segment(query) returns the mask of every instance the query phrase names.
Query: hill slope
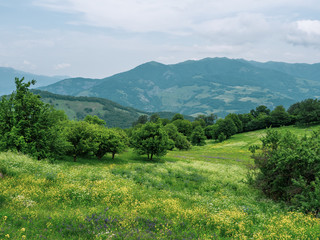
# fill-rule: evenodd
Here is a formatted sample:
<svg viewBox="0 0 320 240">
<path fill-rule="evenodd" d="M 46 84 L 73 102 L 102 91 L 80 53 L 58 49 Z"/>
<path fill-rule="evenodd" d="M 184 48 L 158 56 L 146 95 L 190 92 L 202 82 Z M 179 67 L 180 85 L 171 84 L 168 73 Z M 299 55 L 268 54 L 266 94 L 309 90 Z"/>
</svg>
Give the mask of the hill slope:
<svg viewBox="0 0 320 240">
<path fill-rule="evenodd" d="M 35 94 L 39 94 L 41 96 L 41 100 L 54 106 L 56 109 L 65 111 L 69 119 L 83 119 L 87 115 L 96 115 L 100 118 L 106 121 L 108 127 L 114 127 L 127 128 L 131 127 L 133 122 L 137 120 L 140 115 L 146 115 L 150 116 L 152 113 L 142 111 L 129 107 L 125 107 L 112 101 L 106 99 L 93 97 L 78 97 L 62 95 L 55 94 L 48 92 L 37 90 L 32 90 Z M 160 118 L 166 118 L 171 119 L 175 113 L 169 112 L 159 112 Z M 193 118 L 189 116 L 183 116 L 189 120 L 193 120 Z"/>
<path fill-rule="evenodd" d="M 147 161 L 142 157 L 138 157 L 130 150 L 118 156 L 113 161 L 109 155 L 100 160 L 92 159 L 81 159 L 76 163 L 67 158 L 50 163 L 46 161 L 38 161 L 13 152 L 0 153 L 0 171 L 6 175 L 0 179 L 0 239 L 24 239 L 108 239 L 218 239 L 317 239 L 320 235 L 320 219 L 312 215 L 293 211 L 284 205 L 268 199 L 260 192 L 245 183 L 247 171 L 246 164 L 250 162 L 248 146 L 253 143 L 257 143 L 260 136 L 264 134 L 265 130 L 239 134 L 221 143 L 208 142 L 205 147 L 195 147 L 189 151 L 172 151 L 160 160 Z M 309 129 L 286 127 L 283 131 L 288 129 L 310 134 Z"/>
<path fill-rule="evenodd" d="M 258 105 L 263 104 L 271 108 L 278 105 L 283 105 L 287 107 L 296 102 L 308 98 L 320 97 L 320 63 L 310 66 L 306 64 L 264 63 L 251 62 L 243 60 L 235 60 L 224 58 L 207 58 L 199 61 L 188 61 L 177 64 L 169 65 L 153 62 L 143 64 L 129 71 L 117 74 L 99 81 L 91 80 L 92 86 L 88 87 L 76 87 L 78 79 L 69 79 L 61 81 L 53 85 L 40 88 L 55 93 L 65 93 L 70 85 L 75 86 L 70 94 L 77 96 L 91 96 L 107 98 L 126 106 L 131 106 L 146 111 L 154 112 L 159 111 L 167 111 L 178 112 L 190 115 L 214 112 L 221 116 L 231 112 L 247 112 Z"/>
</svg>

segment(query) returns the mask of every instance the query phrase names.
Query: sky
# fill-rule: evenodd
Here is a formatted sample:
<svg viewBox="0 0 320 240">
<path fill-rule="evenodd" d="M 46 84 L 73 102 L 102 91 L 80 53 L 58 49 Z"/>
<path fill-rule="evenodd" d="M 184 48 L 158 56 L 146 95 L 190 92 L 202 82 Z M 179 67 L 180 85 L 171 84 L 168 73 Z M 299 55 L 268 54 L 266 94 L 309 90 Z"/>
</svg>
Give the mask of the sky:
<svg viewBox="0 0 320 240">
<path fill-rule="evenodd" d="M 156 61 L 166 64 L 173 64 L 188 60 L 196 60 L 208 57 L 226 57 L 235 59 L 239 58 L 263 62 L 270 61 L 277 61 L 293 63 L 320 63 L 320 5 L 319 0 L 183 0 L 20 0 L 0 0 L 0 66 L 13 68 L 31 73 L 51 76 L 58 75 L 76 77 L 104 78 L 120 72 L 126 71 L 148 61 Z"/>
</svg>

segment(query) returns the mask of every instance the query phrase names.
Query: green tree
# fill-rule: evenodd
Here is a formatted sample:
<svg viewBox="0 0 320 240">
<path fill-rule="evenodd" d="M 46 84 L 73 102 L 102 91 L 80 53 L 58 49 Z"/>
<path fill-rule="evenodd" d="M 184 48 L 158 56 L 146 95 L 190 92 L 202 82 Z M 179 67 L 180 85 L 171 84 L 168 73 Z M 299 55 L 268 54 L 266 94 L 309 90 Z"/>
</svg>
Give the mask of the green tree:
<svg viewBox="0 0 320 240">
<path fill-rule="evenodd" d="M 84 119 L 83 121 L 87 122 L 91 124 L 95 124 L 105 126 L 106 124 L 106 123 L 102 118 L 101 120 L 98 116 L 94 115 L 87 115 Z"/>
<path fill-rule="evenodd" d="M 217 119 L 217 115 L 216 115 L 212 113 L 208 115 L 201 114 L 203 115 L 198 115 L 195 119 L 195 121 L 202 120 L 204 121 L 205 125 L 201 127 L 207 127 L 205 126 L 213 125 L 216 119 Z"/>
<path fill-rule="evenodd" d="M 24 79 L 15 78 L 16 90 L 8 97 L 2 97 L 0 104 L 0 150 L 6 150 L 10 149 L 29 154 L 39 159 L 50 157 L 52 157 L 62 149 L 63 138 L 58 129 L 60 122 L 65 120 L 66 116 L 61 112 L 55 110 L 49 105 L 42 102 L 39 95 L 36 95 L 29 91 L 29 86 L 36 84 L 35 79 L 30 82 L 24 83 Z"/>
<path fill-rule="evenodd" d="M 273 127 L 285 126 L 290 124 L 291 122 L 291 118 L 289 114 L 281 104 L 280 106 L 278 106 L 272 111 L 270 115 L 271 117 L 271 123 Z"/>
<path fill-rule="evenodd" d="M 97 147 L 97 143 L 94 138 L 94 135 L 95 129 L 93 124 L 90 124 L 84 121 L 69 121 L 65 128 L 65 134 L 67 141 L 69 144 L 68 153 L 72 155 L 73 157 L 74 162 L 76 162 L 79 155 L 83 155 L 89 153 L 87 152 L 94 151 Z"/>
<path fill-rule="evenodd" d="M 160 115 L 157 113 L 155 113 L 151 115 L 150 118 L 150 122 L 157 123 L 160 119 Z"/>
<path fill-rule="evenodd" d="M 243 132 L 243 125 L 237 114 L 233 113 L 231 113 L 227 115 L 225 119 L 226 119 L 230 118 L 234 123 L 235 124 L 237 129 L 237 133 L 239 133 Z"/>
<path fill-rule="evenodd" d="M 148 122 L 148 116 L 146 115 L 140 115 L 137 120 L 138 121 L 133 122 L 132 126 L 134 127 L 135 126 L 144 124 Z"/>
<path fill-rule="evenodd" d="M 164 128 L 164 129 L 167 133 L 169 137 L 174 143 L 174 145 L 177 149 L 182 150 L 187 150 L 191 148 L 191 144 L 183 134 L 179 132 L 178 131 L 177 127 L 172 123 L 165 125 Z M 170 150 L 172 150 L 171 148 Z"/>
<path fill-rule="evenodd" d="M 132 134 L 132 139 L 131 137 L 132 145 L 137 153 L 141 155 L 146 154 L 147 154 L 148 158 L 148 159 L 152 160 L 154 155 L 158 156 L 162 156 L 166 154 L 169 147 L 169 138 L 167 134 L 161 125 L 156 123 L 148 122 L 140 128 L 135 130 Z"/>
<path fill-rule="evenodd" d="M 227 140 L 229 138 L 233 135 L 237 133 L 237 129 L 236 126 L 232 120 L 227 118 L 228 119 L 219 119 L 216 124 L 217 124 L 217 128 L 216 128 L 214 136 L 215 136 L 215 139 L 218 139 L 219 136 L 222 132 L 225 136 Z"/>
<path fill-rule="evenodd" d="M 178 120 L 184 120 L 184 116 L 182 114 L 178 113 L 177 113 L 172 117 L 171 122 Z"/>
<path fill-rule="evenodd" d="M 189 137 L 190 137 L 191 134 L 193 129 L 192 124 L 190 121 L 186 120 L 179 119 L 172 122 L 177 128 L 179 130 L 177 131 L 183 134 L 184 136 Z"/>
<path fill-rule="evenodd" d="M 278 200 L 282 200 L 305 212 L 312 212 L 316 214 L 320 213 L 320 131 L 313 132 L 310 136 L 305 136 L 301 138 L 294 134 L 288 131 L 284 133 L 272 129 L 268 129 L 265 136 L 260 139 L 262 143 L 260 151 L 255 146 L 251 147 L 255 164 L 255 169 L 253 173 L 254 178 L 248 179 L 262 190 L 265 194 L 274 199 Z"/>
<path fill-rule="evenodd" d="M 197 126 L 193 131 L 191 137 L 191 141 L 192 145 L 202 146 L 206 144 L 205 139 L 206 141 L 206 137 L 203 129 L 201 126 Z"/>
</svg>

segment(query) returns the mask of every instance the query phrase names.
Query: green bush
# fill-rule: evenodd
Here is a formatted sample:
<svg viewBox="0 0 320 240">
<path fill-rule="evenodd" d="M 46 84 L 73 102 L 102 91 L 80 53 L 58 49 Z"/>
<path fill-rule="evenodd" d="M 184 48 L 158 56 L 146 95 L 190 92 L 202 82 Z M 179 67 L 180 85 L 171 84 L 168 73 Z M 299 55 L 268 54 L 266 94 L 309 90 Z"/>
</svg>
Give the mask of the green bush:
<svg viewBox="0 0 320 240">
<path fill-rule="evenodd" d="M 288 131 L 284 133 L 274 130 L 268 129 L 265 137 L 261 138 L 262 146 L 260 150 L 256 151 L 258 147 L 252 147 L 253 157 L 255 164 L 254 184 L 270 197 L 276 200 L 282 200 L 290 204 L 295 208 L 300 209 L 306 212 L 312 212 L 316 214 L 320 214 L 320 131 L 313 132 L 311 136 L 306 136 L 299 138 L 294 134 Z"/>
</svg>

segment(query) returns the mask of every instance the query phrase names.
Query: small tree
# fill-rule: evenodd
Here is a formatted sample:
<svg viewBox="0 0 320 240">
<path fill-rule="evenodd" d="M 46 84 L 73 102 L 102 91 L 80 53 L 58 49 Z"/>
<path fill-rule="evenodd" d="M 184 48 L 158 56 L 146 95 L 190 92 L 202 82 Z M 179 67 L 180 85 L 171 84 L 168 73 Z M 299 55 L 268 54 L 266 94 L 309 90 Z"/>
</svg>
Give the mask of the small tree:
<svg viewBox="0 0 320 240">
<path fill-rule="evenodd" d="M 203 128 L 201 126 L 197 126 L 192 133 L 191 137 L 191 141 L 192 145 L 202 146 L 206 144 L 205 139 L 206 141 L 206 136 L 205 136 Z"/>
<path fill-rule="evenodd" d="M 65 134 L 67 141 L 69 144 L 68 153 L 72 155 L 73 157 L 74 162 L 76 162 L 79 155 L 83 155 L 89 153 L 87 152 L 93 151 L 97 147 L 97 143 L 94 140 L 94 134 L 95 130 L 94 125 L 88 123 L 84 121 L 70 121 L 67 125 L 65 129 Z"/>
<path fill-rule="evenodd" d="M 169 147 L 168 144 L 169 143 L 169 139 L 167 133 L 166 133 L 161 125 L 156 123 L 148 122 L 140 128 L 136 130 L 132 133 L 132 139 L 131 137 L 132 145 L 137 153 L 141 155 L 146 154 L 147 154 L 148 158 L 148 159 L 152 160 L 154 155 L 158 156 L 162 156 L 166 154 Z"/>
</svg>

